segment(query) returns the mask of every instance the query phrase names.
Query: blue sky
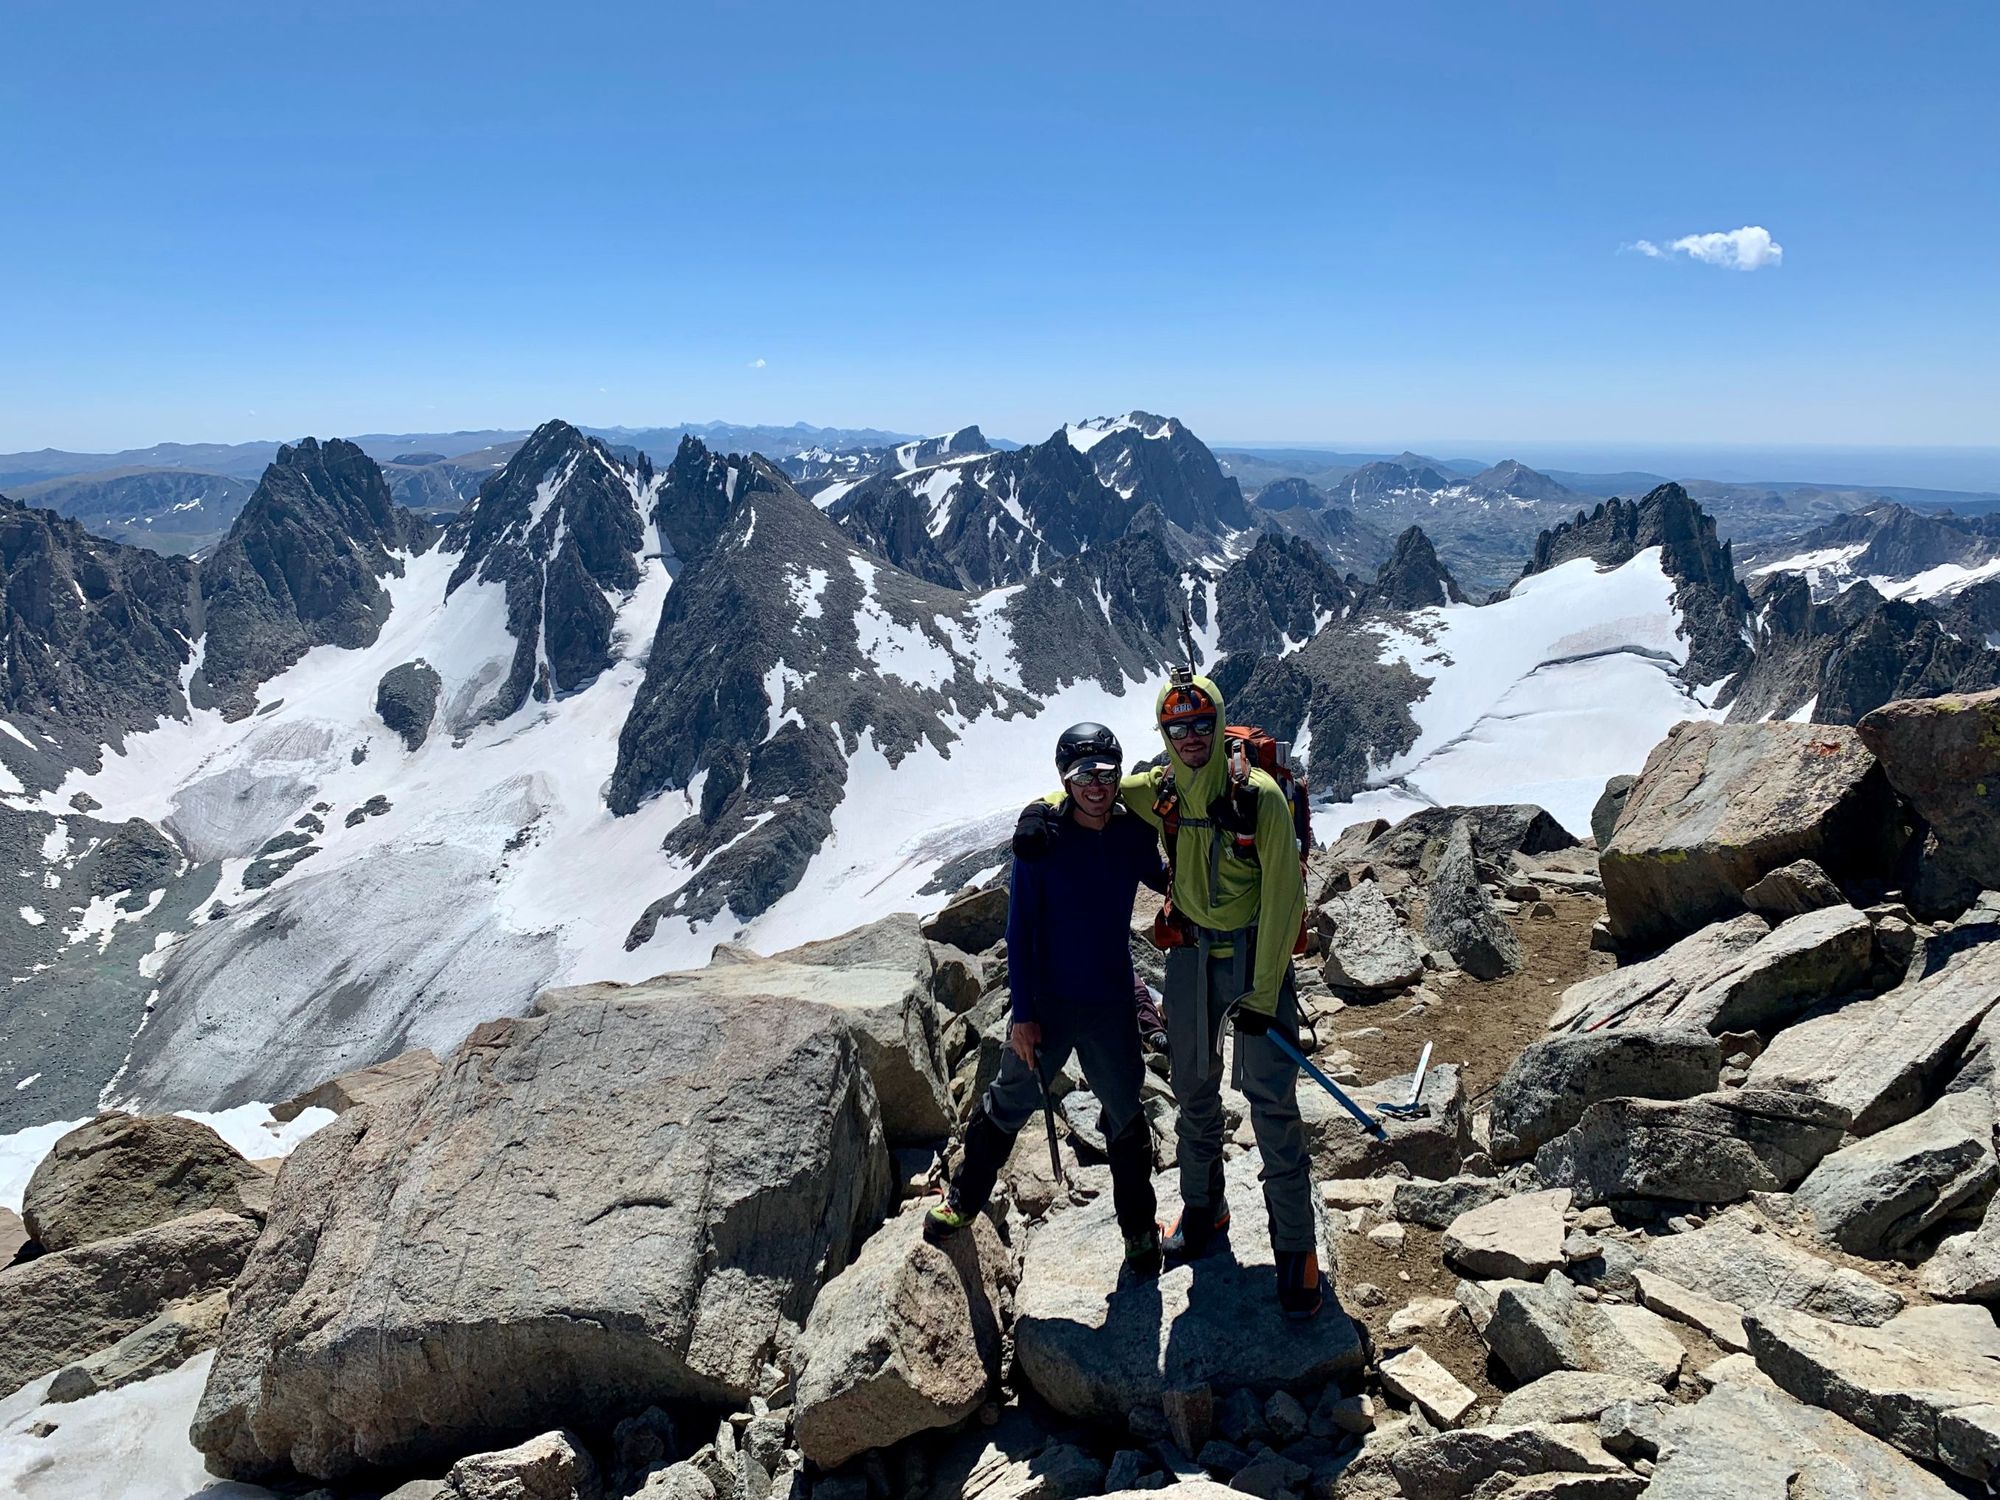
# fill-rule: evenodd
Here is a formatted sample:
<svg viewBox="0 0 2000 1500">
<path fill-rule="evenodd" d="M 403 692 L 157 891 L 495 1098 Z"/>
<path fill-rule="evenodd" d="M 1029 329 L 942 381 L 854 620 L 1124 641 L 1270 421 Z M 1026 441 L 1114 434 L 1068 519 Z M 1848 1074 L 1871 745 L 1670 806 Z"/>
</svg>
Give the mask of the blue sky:
<svg viewBox="0 0 2000 1500">
<path fill-rule="evenodd" d="M 791 420 L 1041 437 L 1067 417 L 1138 407 L 1176 413 L 1213 438 L 1341 443 L 2000 444 L 1999 12 L 1991 4 L 1099 5 L 338 5 L 16 6 L 0 81 L 0 450 L 531 424 L 553 414 L 596 425 Z M 1745 272 L 1666 248 L 1684 235 L 1765 228 L 1783 260 Z"/>
</svg>

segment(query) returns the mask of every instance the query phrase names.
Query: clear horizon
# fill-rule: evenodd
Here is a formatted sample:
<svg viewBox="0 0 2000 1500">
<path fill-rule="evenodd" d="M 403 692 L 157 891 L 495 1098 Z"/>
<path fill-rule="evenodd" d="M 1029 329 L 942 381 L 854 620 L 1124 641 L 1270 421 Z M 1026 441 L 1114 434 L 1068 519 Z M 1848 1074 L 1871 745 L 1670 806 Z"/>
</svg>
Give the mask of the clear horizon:
<svg viewBox="0 0 2000 1500">
<path fill-rule="evenodd" d="M 811 412 L 819 424 L 943 431 L 967 421 L 1027 441 L 1081 415 L 1138 407 L 1177 414 L 1200 434 L 1318 433 L 1256 440 L 1368 448 L 1355 432 L 1563 432 L 1538 447 L 1987 447 L 2000 409 L 2000 195 L 1989 162 L 2000 26 L 1991 7 L 1961 3 L 1890 15 L 1862 5 L 1478 8 L 1418 4 L 1375 14 L 1283 3 L 1225 21 L 1190 3 L 1074 10 L 1032 3 L 975 21 L 898 7 L 853 17 L 803 5 L 598 8 L 556 29 L 538 7 L 356 4 L 299 14 L 228 0 L 190 14 L 128 4 L 20 17 L 4 101 L 10 235 L 0 239 L 0 450 L 103 451 L 258 434 L 530 427 L 550 413 L 596 413 L 595 426 L 663 426 L 660 411 Z"/>
</svg>

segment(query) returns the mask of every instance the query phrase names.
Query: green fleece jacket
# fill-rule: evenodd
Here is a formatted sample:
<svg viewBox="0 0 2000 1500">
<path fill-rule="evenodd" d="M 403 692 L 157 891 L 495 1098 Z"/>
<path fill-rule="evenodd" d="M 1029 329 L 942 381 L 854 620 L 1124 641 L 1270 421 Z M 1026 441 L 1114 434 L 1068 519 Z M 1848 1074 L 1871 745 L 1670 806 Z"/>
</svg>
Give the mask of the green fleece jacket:
<svg viewBox="0 0 2000 1500">
<path fill-rule="evenodd" d="M 1226 796 L 1228 771 L 1219 727 L 1227 722 L 1222 696 L 1212 680 L 1198 675 L 1194 681 L 1215 703 L 1219 729 L 1212 756 L 1198 772 L 1187 769 L 1162 730 L 1168 763 L 1123 779 L 1119 790 L 1126 805 L 1157 828 L 1162 822 L 1154 808 L 1165 775 L 1174 775 L 1179 791 L 1180 823 L 1176 848 L 1169 851 L 1174 868 L 1172 898 L 1177 909 L 1191 921 L 1212 931 L 1227 932 L 1255 925 L 1258 929 L 1253 964 L 1253 985 L 1244 1004 L 1273 1015 L 1306 904 L 1291 807 L 1276 780 L 1262 770 L 1252 769 L 1249 782 L 1256 795 L 1255 861 L 1237 857 L 1226 833 L 1211 892 L 1211 845 L 1219 834 L 1210 824 L 1210 804 Z M 1163 685 L 1156 699 L 1156 721 L 1168 689 Z"/>
</svg>

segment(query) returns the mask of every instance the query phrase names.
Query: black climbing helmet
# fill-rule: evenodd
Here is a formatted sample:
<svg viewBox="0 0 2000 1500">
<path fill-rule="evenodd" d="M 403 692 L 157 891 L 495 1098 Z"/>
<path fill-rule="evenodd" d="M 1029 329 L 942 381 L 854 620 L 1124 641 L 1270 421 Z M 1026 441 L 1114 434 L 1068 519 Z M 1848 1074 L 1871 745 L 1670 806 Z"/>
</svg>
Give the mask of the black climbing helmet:
<svg viewBox="0 0 2000 1500">
<path fill-rule="evenodd" d="M 1105 767 L 1115 770 L 1122 769 L 1123 760 L 1122 749 L 1114 732 L 1104 725 L 1092 721 L 1071 725 L 1059 736 L 1055 759 L 1059 775 L 1066 780 L 1073 769 L 1094 769 Z"/>
</svg>

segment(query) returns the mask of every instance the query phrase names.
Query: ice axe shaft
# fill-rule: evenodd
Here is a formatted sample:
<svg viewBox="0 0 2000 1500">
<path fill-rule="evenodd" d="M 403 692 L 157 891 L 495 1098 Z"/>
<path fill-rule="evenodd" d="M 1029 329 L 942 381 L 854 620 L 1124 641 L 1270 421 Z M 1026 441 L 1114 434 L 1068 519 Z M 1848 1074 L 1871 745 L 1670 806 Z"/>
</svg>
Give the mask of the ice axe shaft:
<svg viewBox="0 0 2000 1500">
<path fill-rule="evenodd" d="M 1053 1171 L 1056 1180 L 1066 1191 L 1071 1187 L 1061 1162 L 1052 1093 L 1038 1049 L 1035 1053 L 1034 1069 L 1041 1091 L 1046 1130 Z"/>
<path fill-rule="evenodd" d="M 1339 1104 L 1371 1135 L 1378 1139 L 1386 1139 L 1386 1133 L 1380 1123 L 1362 1109 L 1300 1050 L 1274 1027 L 1263 1033 L 1286 1057 L 1302 1069 Z"/>
<path fill-rule="evenodd" d="M 1408 1097 L 1402 1104 L 1386 1103 L 1379 1106 L 1381 1113 L 1395 1117 L 1408 1117 L 1427 1112 L 1427 1107 L 1420 1103 L 1422 1091 L 1433 1050 L 1433 1043 L 1426 1041 L 1423 1046 Z"/>
</svg>

